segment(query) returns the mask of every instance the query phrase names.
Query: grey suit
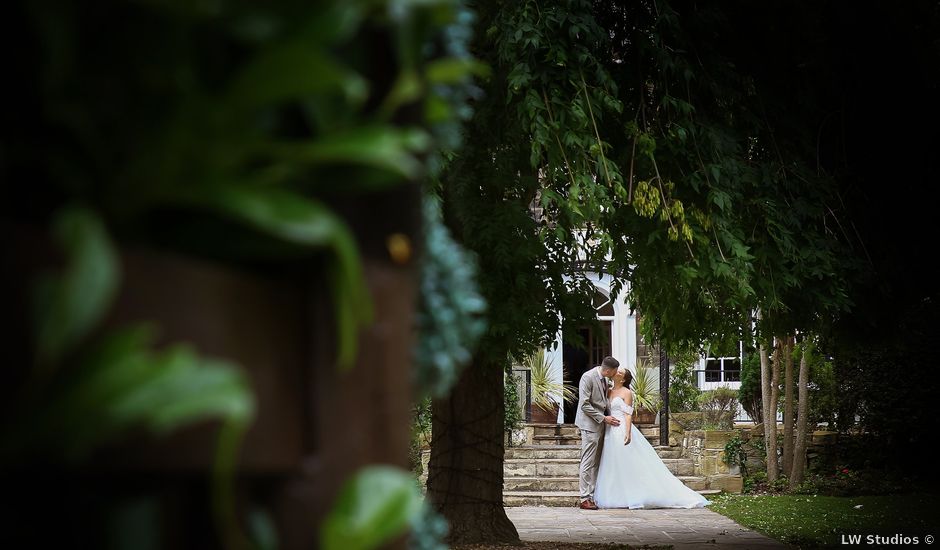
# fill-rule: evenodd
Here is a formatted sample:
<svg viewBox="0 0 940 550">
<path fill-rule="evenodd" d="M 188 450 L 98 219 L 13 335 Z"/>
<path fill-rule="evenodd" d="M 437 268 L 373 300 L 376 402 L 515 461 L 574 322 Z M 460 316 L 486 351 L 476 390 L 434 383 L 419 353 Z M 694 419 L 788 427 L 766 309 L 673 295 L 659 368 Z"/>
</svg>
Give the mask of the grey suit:
<svg viewBox="0 0 940 550">
<path fill-rule="evenodd" d="M 599 366 L 582 374 L 579 384 L 579 400 L 575 418 L 575 423 L 581 432 L 581 456 L 579 478 L 580 500 L 594 499 L 599 460 L 602 449 L 605 424 L 603 422 L 608 409 L 607 384 L 605 377 L 601 376 Z"/>
</svg>

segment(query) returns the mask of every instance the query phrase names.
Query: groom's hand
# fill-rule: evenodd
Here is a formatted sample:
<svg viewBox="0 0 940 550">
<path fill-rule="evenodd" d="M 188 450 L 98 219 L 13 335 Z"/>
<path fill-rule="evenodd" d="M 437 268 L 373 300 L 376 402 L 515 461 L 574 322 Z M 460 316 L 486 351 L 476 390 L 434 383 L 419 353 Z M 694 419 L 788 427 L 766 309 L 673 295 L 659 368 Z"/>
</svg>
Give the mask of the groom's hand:
<svg viewBox="0 0 940 550">
<path fill-rule="evenodd" d="M 605 416 L 604 419 L 604 423 L 608 424 L 612 426 L 619 426 L 621 422 L 617 419 L 611 416 Z"/>
</svg>

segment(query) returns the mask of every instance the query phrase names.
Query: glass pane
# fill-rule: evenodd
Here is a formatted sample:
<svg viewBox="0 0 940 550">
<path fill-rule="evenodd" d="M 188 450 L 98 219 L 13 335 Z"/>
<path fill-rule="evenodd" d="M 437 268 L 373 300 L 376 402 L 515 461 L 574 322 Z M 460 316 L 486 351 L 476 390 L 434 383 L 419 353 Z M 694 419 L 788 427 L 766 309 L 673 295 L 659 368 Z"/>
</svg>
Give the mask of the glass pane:
<svg viewBox="0 0 940 550">
<path fill-rule="evenodd" d="M 731 382 L 740 381 L 740 367 L 741 369 L 740 359 L 736 358 L 723 360 L 724 380 Z"/>
<path fill-rule="evenodd" d="M 721 382 L 721 359 L 710 359 L 712 358 L 706 360 L 705 375 L 705 382 Z"/>
<path fill-rule="evenodd" d="M 593 304 L 599 316 L 614 316 L 614 309 L 612 303 L 607 296 L 600 292 L 596 292 L 595 295 Z"/>
</svg>

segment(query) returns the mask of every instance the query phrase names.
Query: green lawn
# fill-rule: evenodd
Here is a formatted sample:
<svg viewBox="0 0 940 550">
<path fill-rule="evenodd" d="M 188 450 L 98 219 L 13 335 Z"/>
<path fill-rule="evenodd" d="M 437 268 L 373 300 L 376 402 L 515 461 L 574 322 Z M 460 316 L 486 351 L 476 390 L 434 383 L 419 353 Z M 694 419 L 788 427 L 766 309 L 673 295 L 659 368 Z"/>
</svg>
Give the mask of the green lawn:
<svg viewBox="0 0 940 550">
<path fill-rule="evenodd" d="M 940 508 L 937 495 L 924 494 L 848 497 L 836 497 L 805 495 L 722 495 L 709 498 L 714 502 L 709 508 L 730 518 L 744 526 L 754 529 L 778 540 L 808 548 L 840 544 L 841 535 L 850 533 L 883 534 L 909 533 L 921 536 L 921 545 L 923 534 L 940 535 Z"/>
</svg>

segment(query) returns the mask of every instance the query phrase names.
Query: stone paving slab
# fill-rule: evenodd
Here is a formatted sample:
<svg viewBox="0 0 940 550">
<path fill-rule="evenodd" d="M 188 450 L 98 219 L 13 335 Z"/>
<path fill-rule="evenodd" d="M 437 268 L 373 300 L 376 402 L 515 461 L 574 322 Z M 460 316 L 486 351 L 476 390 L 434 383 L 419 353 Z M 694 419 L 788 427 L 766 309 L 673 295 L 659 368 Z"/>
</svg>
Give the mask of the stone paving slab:
<svg viewBox="0 0 940 550">
<path fill-rule="evenodd" d="M 706 508 L 694 509 L 655 509 L 643 510 L 609 509 L 593 511 L 581 510 L 574 507 L 530 507 L 506 507 L 506 514 L 515 525 L 522 541 L 585 542 L 600 542 L 623 543 L 634 545 L 672 545 L 674 549 L 689 550 L 696 548 L 723 549 L 769 549 L 792 548 L 786 544 L 744 527 L 730 519 Z"/>
</svg>

